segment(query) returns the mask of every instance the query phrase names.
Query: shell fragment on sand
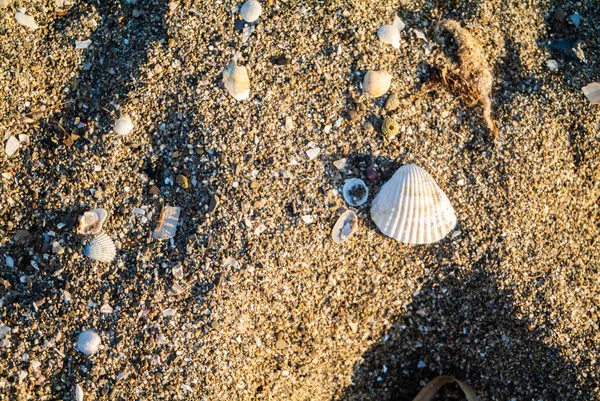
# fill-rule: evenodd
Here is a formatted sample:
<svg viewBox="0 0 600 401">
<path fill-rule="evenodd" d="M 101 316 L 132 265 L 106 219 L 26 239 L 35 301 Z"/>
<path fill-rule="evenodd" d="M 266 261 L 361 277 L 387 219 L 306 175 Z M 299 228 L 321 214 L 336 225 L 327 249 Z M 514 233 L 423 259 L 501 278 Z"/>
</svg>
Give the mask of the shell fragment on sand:
<svg viewBox="0 0 600 401">
<path fill-rule="evenodd" d="M 583 87 L 582 90 L 584 94 L 590 102 L 590 103 L 595 104 L 600 104 L 600 83 L 596 82 L 593 82 Z"/>
<path fill-rule="evenodd" d="M 35 21 L 34 17 L 29 15 L 26 15 L 24 12 L 18 11 L 15 14 L 15 18 L 18 23 L 30 29 L 31 30 L 37 30 L 39 27 Z"/>
<path fill-rule="evenodd" d="M 332 230 L 331 235 L 334 242 L 340 244 L 344 242 L 348 239 L 357 231 L 358 227 L 358 218 L 355 212 L 351 210 L 346 210 L 338 219 Z"/>
<path fill-rule="evenodd" d="M 175 236 L 181 209 L 180 207 L 164 206 L 161 215 L 159 219 L 158 225 L 152 235 L 156 239 L 169 239 Z"/>
<path fill-rule="evenodd" d="M 377 32 L 378 38 L 384 43 L 392 45 L 394 48 L 398 49 L 400 46 L 400 32 L 395 26 L 391 25 L 382 25 Z"/>
<path fill-rule="evenodd" d="M 5 152 L 9 158 L 10 157 L 11 157 L 17 152 L 21 145 L 19 140 L 14 136 L 10 136 L 5 145 Z"/>
<path fill-rule="evenodd" d="M 235 61 L 230 63 L 226 70 L 223 73 L 223 78 L 224 86 L 234 99 L 241 101 L 250 98 L 250 85 L 248 73 L 246 67 L 237 65 Z"/>
<path fill-rule="evenodd" d="M 363 82 L 363 89 L 364 93 L 374 98 L 379 97 L 385 94 L 389 89 L 391 84 L 392 76 L 385 71 L 368 71 L 365 75 Z"/>
<path fill-rule="evenodd" d="M 446 236 L 455 226 L 457 222 L 455 212 L 448 198 L 435 181 L 425 170 L 415 165 L 410 164 L 400 167 L 389 181 L 385 183 L 371 205 L 371 217 L 383 234 L 405 243 L 412 244 L 427 244 L 437 242 Z"/>
<path fill-rule="evenodd" d="M 79 219 L 79 225 L 77 229 L 77 233 L 82 235 L 97 234 L 102 231 L 103 225 L 106 220 L 108 216 L 108 212 L 104 209 L 98 208 L 100 209 L 94 209 L 90 211 L 85 212 Z"/>
<path fill-rule="evenodd" d="M 350 179 L 346 180 L 342 190 L 342 194 L 345 201 L 351 206 L 360 206 L 364 204 L 368 199 L 369 193 L 368 188 L 363 180 L 355 178 Z"/>
</svg>

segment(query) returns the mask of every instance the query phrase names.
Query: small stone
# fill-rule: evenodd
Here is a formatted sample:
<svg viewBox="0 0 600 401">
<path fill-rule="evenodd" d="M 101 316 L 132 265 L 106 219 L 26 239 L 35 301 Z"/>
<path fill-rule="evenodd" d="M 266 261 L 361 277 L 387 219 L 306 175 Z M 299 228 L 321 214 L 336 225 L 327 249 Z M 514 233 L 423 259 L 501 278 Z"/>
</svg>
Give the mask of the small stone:
<svg viewBox="0 0 600 401">
<path fill-rule="evenodd" d="M 10 256 L 6 256 L 5 260 L 6 264 L 9 268 L 14 268 L 15 264 L 14 259 Z"/>
<path fill-rule="evenodd" d="M 400 104 L 399 98 L 396 93 L 392 93 L 387 99 L 385 103 L 385 109 L 389 111 L 393 111 L 397 109 L 398 108 Z"/>
<path fill-rule="evenodd" d="M 421 360 L 421 361 L 418 362 L 417 367 L 417 368 L 422 369 L 426 367 L 427 366 L 425 362 Z"/>
<path fill-rule="evenodd" d="M 64 249 L 58 241 L 54 241 L 52 244 L 52 252 L 55 254 L 59 254 L 59 255 L 64 253 Z"/>
<path fill-rule="evenodd" d="M 181 174 L 180 174 L 176 176 L 176 182 L 181 188 L 185 189 L 189 188 L 189 182 L 186 176 Z"/>
<path fill-rule="evenodd" d="M 179 280 L 183 279 L 183 267 L 178 265 L 172 268 L 172 273 L 175 278 Z"/>
<path fill-rule="evenodd" d="M 320 148 L 312 148 L 306 151 L 307 157 L 311 160 L 315 159 L 319 154 L 320 152 Z"/>
<path fill-rule="evenodd" d="M 557 61 L 555 60 L 548 60 L 547 62 L 547 66 L 550 71 L 554 71 L 558 70 L 559 66 Z"/>
<path fill-rule="evenodd" d="M 216 210 L 219 205 L 220 202 L 218 196 L 215 194 L 214 193 L 211 197 L 211 198 L 208 210 L 208 214 L 212 214 Z"/>
<path fill-rule="evenodd" d="M 313 223 L 314 221 L 314 220 L 313 216 L 309 215 L 303 215 L 305 216 L 301 216 L 301 220 L 302 219 L 304 223 L 308 225 Z"/>
<path fill-rule="evenodd" d="M 570 19 L 577 28 L 580 25 L 581 21 L 581 15 L 577 12 L 576 12 L 569 17 Z"/>
<path fill-rule="evenodd" d="M 363 129 L 368 133 L 370 133 L 374 131 L 374 127 L 372 123 L 368 121 L 363 124 Z"/>
<path fill-rule="evenodd" d="M 137 18 L 141 16 L 142 15 L 142 11 L 136 8 L 135 7 L 132 11 L 132 14 L 134 18 Z"/>
<path fill-rule="evenodd" d="M 358 112 L 355 110 L 350 110 L 348 113 L 348 119 L 351 121 L 355 122 L 359 120 L 360 120 L 360 116 Z"/>
<path fill-rule="evenodd" d="M 345 168 L 347 164 L 347 160 L 346 158 L 342 158 L 333 162 L 333 165 L 339 170 L 341 170 Z"/>
<path fill-rule="evenodd" d="M 287 348 L 287 344 L 285 340 L 283 338 L 279 338 L 276 342 L 276 344 L 275 346 L 277 350 L 282 350 L 286 348 Z"/>
<path fill-rule="evenodd" d="M 391 139 L 395 138 L 396 137 L 398 133 L 400 128 L 398 123 L 394 120 L 391 118 L 386 117 L 384 120 L 382 127 L 382 132 L 386 138 Z"/>
<path fill-rule="evenodd" d="M 109 314 L 113 312 L 113 308 L 108 304 L 103 304 L 100 309 L 100 312 L 105 314 Z"/>
<path fill-rule="evenodd" d="M 368 180 L 374 181 L 378 179 L 379 177 L 379 175 L 377 171 L 374 167 L 371 166 L 367 168 L 365 172 L 365 175 Z"/>
<path fill-rule="evenodd" d="M 151 185 L 149 189 L 149 191 L 152 195 L 156 195 L 156 196 L 160 195 L 160 190 L 157 186 L 153 185 Z"/>
</svg>

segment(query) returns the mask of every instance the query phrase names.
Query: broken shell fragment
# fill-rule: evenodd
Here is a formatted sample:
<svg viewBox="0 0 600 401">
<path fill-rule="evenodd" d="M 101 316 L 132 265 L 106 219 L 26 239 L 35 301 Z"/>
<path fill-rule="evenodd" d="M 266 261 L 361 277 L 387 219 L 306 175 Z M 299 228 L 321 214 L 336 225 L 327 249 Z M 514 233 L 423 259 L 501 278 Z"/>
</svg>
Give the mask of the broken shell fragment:
<svg viewBox="0 0 600 401">
<path fill-rule="evenodd" d="M 405 23 L 397 16 L 396 15 L 393 22 L 393 26 L 400 32 L 405 29 Z"/>
<path fill-rule="evenodd" d="M 331 236 L 334 242 L 340 244 L 344 242 L 357 231 L 358 227 L 358 218 L 355 212 L 351 210 L 347 210 L 339 217 L 331 232 Z"/>
<path fill-rule="evenodd" d="M 398 169 L 392 178 L 384 184 L 380 191 L 373 201 L 371 208 L 371 217 L 383 234 L 405 243 L 412 244 L 428 244 L 436 242 L 443 238 L 455 227 L 457 220 L 454 210 L 448 198 L 435 181 L 425 170 L 415 165 L 409 164 Z"/>
<path fill-rule="evenodd" d="M 233 61 L 223 73 L 223 80 L 225 87 L 234 99 L 241 101 L 250 98 L 250 85 L 248 73 L 246 67 L 242 66 L 239 66 Z"/>
<path fill-rule="evenodd" d="M 258 1 L 254 0 L 250 0 L 245 2 L 242 6 L 240 10 L 240 14 L 243 20 L 250 23 L 255 22 L 260 16 L 262 12 L 262 6 Z"/>
<path fill-rule="evenodd" d="M 101 233 L 92 239 L 93 240 L 87 245 L 84 248 L 83 254 L 88 257 L 96 261 L 109 263 L 115 258 L 116 254 L 116 249 L 114 241 L 105 233 Z"/>
<path fill-rule="evenodd" d="M 134 127 L 134 125 L 131 119 L 127 116 L 123 116 L 116 121 L 114 126 L 113 128 L 114 132 L 120 135 L 124 136 L 129 134 L 133 131 Z"/>
<path fill-rule="evenodd" d="M 15 14 L 15 18 L 18 23 L 30 29 L 31 30 L 35 30 L 39 28 L 39 27 L 35 21 L 34 17 L 26 14 L 18 10 Z"/>
<path fill-rule="evenodd" d="M 367 201 L 369 192 L 367 187 L 363 180 L 355 178 L 347 179 L 342 190 L 344 200 L 351 206 L 361 206 Z"/>
<path fill-rule="evenodd" d="M 20 141 L 14 136 L 10 136 L 8 140 L 5 145 L 5 152 L 9 158 L 10 157 L 12 156 L 16 153 L 20 147 Z"/>
<path fill-rule="evenodd" d="M 384 43 L 392 45 L 394 48 L 398 49 L 400 46 L 400 33 L 398 29 L 394 26 L 390 25 L 382 25 L 377 32 L 378 38 Z"/>
<path fill-rule="evenodd" d="M 175 236 L 181 208 L 177 207 L 168 206 L 164 206 L 161 215 L 159 219 L 158 225 L 152 235 L 156 239 L 169 239 Z"/>
<path fill-rule="evenodd" d="M 77 229 L 77 233 L 85 235 L 93 234 L 97 234 L 101 232 L 103 225 L 106 220 L 108 216 L 108 212 L 104 209 L 100 208 L 85 212 L 79 219 L 79 225 Z"/>
<path fill-rule="evenodd" d="M 95 354 L 98 350 L 101 343 L 101 338 L 97 333 L 90 329 L 82 332 L 78 335 L 77 345 L 77 349 L 84 354 L 88 356 Z"/>
<path fill-rule="evenodd" d="M 596 82 L 593 82 L 583 87 L 582 90 L 584 94 L 590 102 L 590 103 L 595 104 L 600 104 L 600 83 Z"/>
<path fill-rule="evenodd" d="M 365 76 L 363 82 L 363 89 L 366 94 L 370 96 L 375 98 L 381 96 L 386 93 L 389 89 L 391 84 L 392 76 L 384 71 L 368 71 Z"/>
</svg>

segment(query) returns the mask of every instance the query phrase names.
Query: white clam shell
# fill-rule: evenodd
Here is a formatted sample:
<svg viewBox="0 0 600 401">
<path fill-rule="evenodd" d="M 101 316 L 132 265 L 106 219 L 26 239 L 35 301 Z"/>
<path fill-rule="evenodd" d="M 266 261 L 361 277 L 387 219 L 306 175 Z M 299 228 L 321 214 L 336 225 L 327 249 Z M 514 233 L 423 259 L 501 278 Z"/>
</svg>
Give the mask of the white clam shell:
<svg viewBox="0 0 600 401">
<path fill-rule="evenodd" d="M 590 102 L 590 103 L 595 104 L 600 104 L 600 83 L 596 82 L 593 82 L 583 87 L 582 90 L 584 94 Z"/>
<path fill-rule="evenodd" d="M 368 188 L 362 179 L 352 178 L 347 180 L 346 180 L 342 190 L 342 194 L 345 201 L 351 206 L 359 206 L 363 205 L 367 201 L 369 193 Z"/>
<path fill-rule="evenodd" d="M 338 219 L 331 232 L 331 236 L 334 242 L 340 244 L 344 242 L 348 239 L 357 231 L 358 227 L 358 218 L 355 212 L 351 210 L 346 210 Z"/>
<path fill-rule="evenodd" d="M 371 217 L 383 234 L 405 243 L 412 244 L 427 244 L 436 242 L 442 239 L 455 227 L 457 220 L 454 210 L 448 198 L 429 174 L 423 169 L 415 165 L 409 164 L 400 168 L 389 181 L 385 183 L 371 205 Z"/>
<path fill-rule="evenodd" d="M 400 32 L 395 26 L 391 25 L 382 25 L 377 32 L 378 38 L 384 43 L 392 45 L 395 49 L 400 47 Z"/>
<path fill-rule="evenodd" d="M 365 75 L 363 82 L 363 89 L 366 94 L 370 96 L 375 98 L 384 95 L 389 89 L 391 84 L 392 76 L 385 71 L 368 71 Z"/>
<path fill-rule="evenodd" d="M 114 132 L 120 135 L 124 136 L 129 134 L 133 131 L 134 127 L 134 125 L 131 119 L 127 116 L 123 116 L 116 121 L 114 126 L 113 128 Z"/>
<path fill-rule="evenodd" d="M 247 69 L 243 66 L 239 66 L 233 61 L 223 73 L 223 81 L 227 90 L 236 100 L 241 101 L 250 98 L 250 84 Z"/>
<path fill-rule="evenodd" d="M 98 350 L 101 343 L 101 339 L 99 335 L 95 332 L 90 329 L 80 333 L 78 337 L 77 344 L 77 349 L 84 354 L 88 356 L 95 354 Z"/>
<path fill-rule="evenodd" d="M 111 262 L 115 258 L 116 254 L 116 248 L 113 240 L 105 233 L 101 233 L 92 239 L 90 244 L 86 245 L 83 252 L 85 256 L 100 262 Z"/>
<path fill-rule="evenodd" d="M 262 13 L 262 6 L 258 1 L 254 0 L 250 0 L 245 2 L 242 6 L 240 10 L 240 14 L 243 20 L 247 22 L 251 23 L 255 21 L 259 18 Z"/>
<path fill-rule="evenodd" d="M 92 234 L 97 234 L 101 232 L 103 225 L 106 220 L 108 216 L 108 212 L 104 209 L 95 209 L 85 212 L 79 219 L 79 225 L 77 229 L 77 233 L 85 235 Z"/>
</svg>

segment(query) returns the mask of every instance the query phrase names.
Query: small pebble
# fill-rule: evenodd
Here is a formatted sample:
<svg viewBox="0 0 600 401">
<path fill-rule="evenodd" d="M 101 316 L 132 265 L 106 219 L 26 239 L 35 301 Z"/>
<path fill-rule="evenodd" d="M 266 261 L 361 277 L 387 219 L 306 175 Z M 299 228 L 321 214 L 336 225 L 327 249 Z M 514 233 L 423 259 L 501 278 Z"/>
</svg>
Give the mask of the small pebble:
<svg viewBox="0 0 600 401">
<path fill-rule="evenodd" d="M 398 96 L 394 93 L 392 93 L 387 99 L 385 103 L 385 109 L 389 111 L 393 111 L 395 110 L 399 107 L 400 103 Z"/>
<path fill-rule="evenodd" d="M 189 182 L 186 176 L 181 174 L 180 174 L 176 176 L 176 182 L 178 185 L 180 187 L 184 189 L 190 188 L 189 187 Z"/>
<path fill-rule="evenodd" d="M 559 67 L 558 62 L 555 60 L 548 60 L 547 62 L 547 66 L 550 71 L 556 71 Z"/>
<path fill-rule="evenodd" d="M 333 162 L 333 165 L 339 170 L 341 170 L 345 168 L 347 164 L 347 160 L 346 158 L 342 158 Z"/>
<path fill-rule="evenodd" d="M 312 148 L 306 151 L 307 157 L 311 160 L 315 159 L 319 154 L 320 152 L 320 148 Z"/>
</svg>

